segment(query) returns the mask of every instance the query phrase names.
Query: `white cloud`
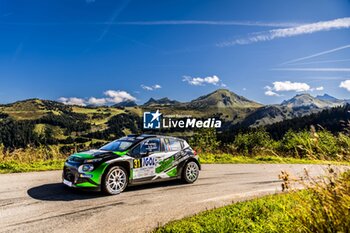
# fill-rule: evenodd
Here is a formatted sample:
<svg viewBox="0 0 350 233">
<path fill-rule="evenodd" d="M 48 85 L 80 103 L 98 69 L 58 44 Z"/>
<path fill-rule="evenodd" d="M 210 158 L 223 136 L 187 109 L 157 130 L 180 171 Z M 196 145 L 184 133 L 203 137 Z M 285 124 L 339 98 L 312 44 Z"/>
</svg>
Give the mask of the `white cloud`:
<svg viewBox="0 0 350 233">
<path fill-rule="evenodd" d="M 151 91 L 162 88 L 159 84 L 156 84 L 152 86 L 147 86 L 142 84 L 141 87 L 142 88 L 145 90 L 150 91 Z"/>
<path fill-rule="evenodd" d="M 153 88 L 149 86 L 143 85 L 140 86 L 145 90 L 150 91 L 154 90 L 153 89 Z"/>
<path fill-rule="evenodd" d="M 190 76 L 183 76 L 183 81 L 186 82 L 191 85 L 198 86 L 203 86 L 207 84 L 217 85 L 221 82 L 219 78 L 215 75 L 211 76 L 209 76 L 204 78 L 198 77 L 194 77 L 194 78 Z M 224 83 L 223 85 L 225 85 Z M 221 84 L 222 86 L 222 83 Z"/>
<path fill-rule="evenodd" d="M 275 81 L 277 82 L 273 82 L 273 87 L 272 89 L 276 91 L 294 91 L 299 92 L 306 91 L 310 90 L 310 86 L 308 84 L 304 83 L 295 82 L 285 81 L 284 82 L 280 81 Z"/>
<path fill-rule="evenodd" d="M 341 88 L 343 88 L 350 92 L 350 80 L 344 80 L 346 81 L 342 81 L 339 86 Z"/>
<path fill-rule="evenodd" d="M 65 97 L 60 97 L 62 98 L 57 99 L 64 104 L 69 105 L 73 105 L 86 106 L 85 101 L 85 100 L 80 98 L 74 97 L 67 98 Z"/>
<path fill-rule="evenodd" d="M 125 101 L 136 101 L 136 98 L 128 93 L 129 92 L 123 91 L 108 90 L 104 92 L 104 95 L 108 97 L 104 98 L 101 98 L 91 97 L 87 100 L 82 98 L 71 97 L 67 98 L 68 97 L 62 97 L 57 100 L 61 102 L 68 105 L 75 105 L 86 106 L 87 104 L 94 105 L 99 105 L 114 104 L 119 103 Z"/>
<path fill-rule="evenodd" d="M 88 101 L 88 104 L 95 105 L 103 105 L 107 103 L 107 100 L 104 98 L 100 98 L 90 97 Z"/>
<path fill-rule="evenodd" d="M 129 94 L 128 92 L 124 91 L 123 91 L 108 90 L 104 92 L 104 96 L 105 95 L 109 98 L 106 98 L 107 101 L 111 103 L 119 103 L 125 101 L 136 101 L 136 98 Z"/>
<path fill-rule="evenodd" d="M 308 84 L 299 82 L 283 81 L 275 81 L 274 83 L 273 81 L 273 86 L 265 86 L 266 92 L 265 90 L 265 95 L 270 96 L 282 96 L 276 92 L 294 91 L 296 92 L 313 91 L 320 91 L 324 90 L 324 87 L 322 86 L 311 88 Z"/>
<path fill-rule="evenodd" d="M 264 41 L 268 41 L 280 38 L 292 37 L 301 35 L 310 34 L 317 32 L 333 30 L 338 29 L 345 29 L 350 28 L 350 18 L 340 18 L 332 20 L 316 22 L 316 23 L 305 24 L 298 26 L 278 29 L 270 30 L 266 32 L 259 33 L 255 33 L 250 36 L 246 38 L 237 39 L 232 41 L 224 42 L 217 44 L 220 47 L 231 46 L 239 44 L 247 44 Z"/>
<path fill-rule="evenodd" d="M 281 96 L 279 94 L 274 92 L 270 90 L 266 90 L 268 91 L 265 91 L 265 95 L 270 96 Z"/>
</svg>

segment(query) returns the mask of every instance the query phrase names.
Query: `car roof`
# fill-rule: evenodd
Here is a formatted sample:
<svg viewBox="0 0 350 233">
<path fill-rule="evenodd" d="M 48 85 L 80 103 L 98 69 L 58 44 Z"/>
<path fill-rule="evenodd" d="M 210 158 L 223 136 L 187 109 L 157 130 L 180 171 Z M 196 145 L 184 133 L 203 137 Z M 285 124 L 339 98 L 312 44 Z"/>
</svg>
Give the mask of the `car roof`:
<svg viewBox="0 0 350 233">
<path fill-rule="evenodd" d="M 132 134 L 128 135 L 122 138 L 125 138 L 123 139 L 132 138 L 137 140 L 141 140 L 149 138 L 170 138 L 179 139 L 181 138 L 176 138 L 176 137 L 160 135 L 146 134 Z"/>
</svg>

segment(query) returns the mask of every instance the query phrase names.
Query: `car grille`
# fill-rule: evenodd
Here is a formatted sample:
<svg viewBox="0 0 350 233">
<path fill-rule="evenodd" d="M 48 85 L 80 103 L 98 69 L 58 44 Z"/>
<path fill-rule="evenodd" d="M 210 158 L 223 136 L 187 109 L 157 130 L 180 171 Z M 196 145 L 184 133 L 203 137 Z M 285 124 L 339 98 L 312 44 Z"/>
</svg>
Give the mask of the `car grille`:
<svg viewBox="0 0 350 233">
<path fill-rule="evenodd" d="M 64 179 L 65 179 L 71 182 L 74 182 L 75 177 L 71 170 L 68 168 L 64 168 Z"/>
</svg>

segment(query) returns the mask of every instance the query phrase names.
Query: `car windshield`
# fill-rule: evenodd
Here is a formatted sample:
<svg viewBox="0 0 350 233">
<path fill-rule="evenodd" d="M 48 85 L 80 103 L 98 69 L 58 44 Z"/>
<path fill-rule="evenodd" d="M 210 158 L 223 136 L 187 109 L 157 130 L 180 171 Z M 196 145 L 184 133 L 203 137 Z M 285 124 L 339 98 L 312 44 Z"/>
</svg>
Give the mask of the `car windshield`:
<svg viewBox="0 0 350 233">
<path fill-rule="evenodd" d="M 101 150 L 110 151 L 124 151 L 126 150 L 132 146 L 134 142 L 133 141 L 121 140 L 118 140 L 111 142 L 107 144 L 100 148 Z"/>
</svg>

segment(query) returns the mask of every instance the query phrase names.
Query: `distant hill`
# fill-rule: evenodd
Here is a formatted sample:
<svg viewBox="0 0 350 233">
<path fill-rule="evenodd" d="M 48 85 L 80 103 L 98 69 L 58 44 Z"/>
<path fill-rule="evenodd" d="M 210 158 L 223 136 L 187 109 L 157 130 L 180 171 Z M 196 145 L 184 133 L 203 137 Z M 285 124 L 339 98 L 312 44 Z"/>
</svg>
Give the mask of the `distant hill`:
<svg viewBox="0 0 350 233">
<path fill-rule="evenodd" d="M 284 101 L 280 104 L 272 105 L 267 105 L 260 108 L 250 114 L 244 119 L 240 122 L 242 126 L 247 127 L 252 126 L 250 127 L 262 126 L 272 124 L 286 120 L 292 119 L 297 117 L 301 117 L 320 112 L 325 109 L 331 108 L 339 106 L 342 106 L 347 103 L 343 100 L 336 99 L 336 98 L 326 94 L 322 96 L 313 97 L 309 94 L 298 94 L 292 98 Z"/>
<path fill-rule="evenodd" d="M 162 98 L 157 100 L 153 98 L 150 98 L 147 102 L 142 105 L 144 106 L 148 106 L 146 107 L 153 106 L 167 106 L 180 104 L 180 102 L 175 100 L 170 100 L 169 98 L 165 97 L 166 98 Z"/>
<path fill-rule="evenodd" d="M 267 131 L 276 139 L 281 139 L 284 134 L 289 130 L 299 131 L 302 130 L 309 130 L 311 125 L 315 126 L 316 128 L 321 127 L 330 131 L 331 132 L 336 133 L 344 131 L 348 133 L 350 132 L 350 105 L 346 103 L 346 105 L 330 108 L 325 109 L 319 112 L 304 116 L 286 120 L 279 122 L 266 126 Z"/>
<path fill-rule="evenodd" d="M 137 106 L 136 102 L 134 101 L 126 100 L 128 101 L 125 101 L 118 103 L 112 106 L 115 107 L 133 107 Z"/>
<path fill-rule="evenodd" d="M 323 95 L 318 95 L 314 98 L 324 101 L 335 102 L 342 101 L 334 97 L 329 95 L 330 94 L 325 94 Z"/>
<path fill-rule="evenodd" d="M 207 95 L 202 96 L 188 103 L 186 103 L 186 106 L 192 108 L 196 109 L 215 108 L 257 108 L 263 106 L 263 105 L 248 99 L 242 96 L 240 96 L 226 89 L 219 89 Z"/>
<path fill-rule="evenodd" d="M 346 105 L 344 104 L 350 103 L 350 100 L 338 99 L 334 97 L 327 94 L 325 94 L 321 96 L 320 95 L 316 96 L 316 98 L 321 100 L 326 101 L 333 103 L 337 106 Z"/>
<path fill-rule="evenodd" d="M 296 109 L 299 108 L 310 108 L 308 109 L 316 108 L 320 108 L 318 109 L 333 107 L 337 105 L 332 101 L 329 101 L 327 96 L 320 97 L 318 98 L 314 97 L 309 94 L 299 94 L 288 100 L 283 101 L 281 105 L 286 106 L 290 108 Z"/>
<path fill-rule="evenodd" d="M 62 103 L 54 101 L 49 100 L 33 99 L 26 99 L 28 100 L 18 101 L 13 103 L 2 105 L 0 107 L 0 112 L 4 112 L 8 114 L 18 120 L 24 120 L 28 119 L 30 120 L 39 118 L 51 113 L 56 115 L 66 111 L 70 111 L 71 107 Z"/>
<path fill-rule="evenodd" d="M 273 119 L 268 124 L 263 125 L 265 129 L 274 139 L 278 140 L 282 139 L 285 134 L 290 130 L 296 131 L 297 132 L 303 130 L 309 131 L 311 126 L 313 126 L 317 129 L 325 129 L 335 134 L 342 132 L 346 133 L 350 133 L 350 104 L 339 106 L 331 108 L 326 108 L 318 112 L 298 117 L 291 118 L 277 121 L 273 123 Z M 233 141 L 236 135 L 241 132 L 247 132 L 252 130 L 252 128 L 248 126 L 257 121 L 251 118 L 253 116 L 248 116 L 244 121 L 238 124 L 229 126 L 229 129 L 220 134 L 219 135 L 220 140 L 225 143 L 229 143 Z M 257 112 L 265 113 L 263 114 L 269 113 L 271 118 L 272 119 L 277 116 L 286 116 L 282 109 L 277 106 L 267 106 L 266 109 L 262 108 L 257 110 Z M 263 119 L 268 119 L 267 115 L 264 115 Z M 251 122 L 248 122 L 250 118 Z"/>
</svg>

